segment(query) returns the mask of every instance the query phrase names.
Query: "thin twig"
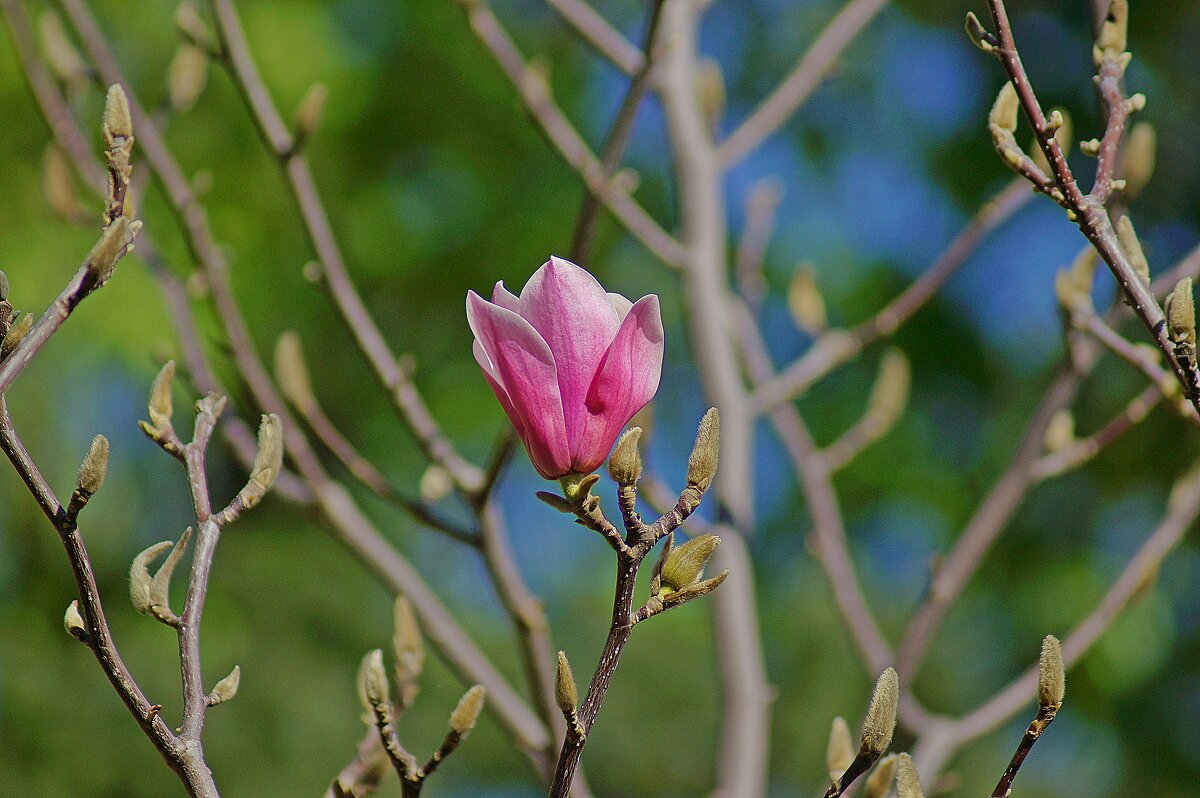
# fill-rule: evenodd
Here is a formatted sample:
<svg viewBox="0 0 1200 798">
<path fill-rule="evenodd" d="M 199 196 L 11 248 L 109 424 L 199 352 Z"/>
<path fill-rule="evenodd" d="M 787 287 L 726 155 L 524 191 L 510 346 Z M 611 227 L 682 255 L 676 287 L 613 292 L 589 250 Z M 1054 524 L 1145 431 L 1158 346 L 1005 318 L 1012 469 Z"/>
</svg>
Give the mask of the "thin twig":
<svg viewBox="0 0 1200 798">
<path fill-rule="evenodd" d="M 1133 398 L 1123 410 L 1091 435 L 1074 441 L 1057 451 L 1045 454 L 1030 466 L 1031 474 L 1038 479 L 1046 479 L 1063 474 L 1088 462 L 1109 445 L 1144 420 L 1164 396 L 1158 385 L 1151 385 Z"/>
<path fill-rule="evenodd" d="M 753 529 L 754 506 L 753 419 L 735 345 L 729 310 L 727 213 L 724 203 L 725 185 L 711 126 L 696 91 L 699 57 L 698 33 L 704 2 L 677 0 L 664 6 L 663 34 L 671 42 L 659 71 L 659 88 L 675 162 L 684 248 L 683 286 L 693 350 L 705 395 L 718 408 L 722 420 L 721 475 L 716 484 L 717 499 L 732 531 L 714 558 L 714 568 L 729 570 L 732 576 L 714 598 L 714 634 L 721 685 L 721 732 L 717 747 L 717 794 L 753 797 L 765 794 L 770 745 L 769 709 L 773 692 L 767 680 L 754 586 L 754 574 L 744 536 Z"/>
<path fill-rule="evenodd" d="M 785 79 L 719 146 L 720 161 L 726 168 L 735 165 L 784 124 L 804 103 L 826 78 L 845 49 L 861 31 L 887 4 L 888 0 L 850 0 L 826 26 Z"/>
<path fill-rule="evenodd" d="M 529 66 L 485 0 L 462 4 L 472 30 L 512 84 L 525 107 L 550 142 L 571 167 L 580 175 L 589 191 L 597 195 L 623 226 L 651 252 L 668 265 L 679 266 L 683 259 L 682 245 L 654 220 L 618 181 L 608 178 L 603 165 L 554 100 L 545 77 Z"/>
<path fill-rule="evenodd" d="M 282 418 L 288 455 L 312 491 L 314 505 L 330 523 L 337 537 L 393 591 L 409 596 L 429 639 L 465 683 L 485 685 L 489 694 L 488 708 L 512 736 L 515 745 L 543 773 L 549 737 L 545 727 L 461 627 L 413 566 L 390 545 L 341 484 L 331 481 L 278 394 L 258 354 L 229 284 L 228 266 L 207 225 L 204 212 L 154 124 L 130 90 L 129 101 L 142 150 L 163 187 L 168 203 L 179 219 L 189 247 L 208 278 L 219 319 L 225 329 L 237 366 L 259 405 Z M 128 85 L 97 23 L 82 0 L 61 0 L 61 5 L 105 81 Z"/>
<path fill-rule="evenodd" d="M 585 0 L 547 0 L 548 4 L 568 22 L 585 41 L 627 75 L 633 76 L 643 68 L 643 54 L 605 19 Z"/>
<path fill-rule="evenodd" d="M 640 68 L 634 74 L 627 88 L 610 129 L 601 153 L 601 167 L 606 180 L 611 179 L 619 167 L 628 142 L 639 107 L 650 86 L 654 65 L 654 53 L 664 0 L 651 0 Z M 572 238 L 570 249 L 570 259 L 577 264 L 587 265 L 596 230 L 602 198 L 589 189 L 585 195 Z"/>
<path fill-rule="evenodd" d="M 802 356 L 779 371 L 778 375 L 758 386 L 751 397 L 756 412 L 764 412 L 776 405 L 802 394 L 811 386 L 874 342 L 893 333 L 931 300 L 945 283 L 966 261 L 988 234 L 1016 214 L 1034 195 L 1022 180 L 1014 179 L 996 196 L 984 205 L 917 280 L 873 316 L 849 331 L 833 330 L 823 334 Z"/>
<path fill-rule="evenodd" d="M 198 773 L 185 766 L 178 744 L 178 740 L 152 703 L 146 697 L 127 668 L 112 638 L 87 550 L 77 526 L 69 520 L 65 509 L 41 473 L 18 436 L 2 397 L 0 397 L 0 447 L 30 491 L 44 514 L 54 527 L 63 543 L 78 590 L 79 607 L 86 629 L 86 641 L 108 679 L 127 708 L 166 763 L 177 774 L 192 798 L 208 795 L 205 784 Z"/>
<path fill-rule="evenodd" d="M 322 269 L 324 281 L 337 308 L 380 381 L 391 395 L 406 424 L 428 457 L 447 471 L 461 489 L 470 492 L 479 490 L 483 477 L 478 468 L 464 460 L 444 434 L 371 316 L 347 272 L 342 254 L 307 161 L 272 100 L 254 61 L 237 12 L 230 0 L 213 0 L 214 16 L 221 47 L 235 85 L 242 94 L 263 139 L 279 161 Z"/>
</svg>

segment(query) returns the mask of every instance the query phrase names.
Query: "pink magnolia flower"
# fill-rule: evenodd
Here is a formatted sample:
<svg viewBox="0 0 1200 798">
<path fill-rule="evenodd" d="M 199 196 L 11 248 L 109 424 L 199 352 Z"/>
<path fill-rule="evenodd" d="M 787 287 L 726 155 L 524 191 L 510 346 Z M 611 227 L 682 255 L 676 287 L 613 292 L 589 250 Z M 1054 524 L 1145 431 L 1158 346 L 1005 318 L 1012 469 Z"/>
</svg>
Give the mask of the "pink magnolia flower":
<svg viewBox="0 0 1200 798">
<path fill-rule="evenodd" d="M 491 302 L 469 291 L 466 306 L 468 320 L 475 337 L 473 353 L 528 452 L 535 467 L 543 477 L 555 479 L 574 473 L 589 474 L 601 466 L 626 422 L 654 396 L 660 381 L 664 336 L 657 295 L 648 295 L 633 303 L 621 295 L 608 293 L 590 273 L 570 262 L 553 256 L 529 280 L 518 297 L 497 282 Z"/>
</svg>

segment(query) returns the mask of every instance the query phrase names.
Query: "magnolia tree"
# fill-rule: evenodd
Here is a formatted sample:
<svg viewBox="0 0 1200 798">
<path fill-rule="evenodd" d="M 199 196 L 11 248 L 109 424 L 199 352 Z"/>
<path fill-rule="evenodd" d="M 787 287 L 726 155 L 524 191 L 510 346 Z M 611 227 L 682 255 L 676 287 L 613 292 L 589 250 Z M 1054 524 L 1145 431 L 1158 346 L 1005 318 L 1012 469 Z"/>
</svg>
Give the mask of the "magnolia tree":
<svg viewBox="0 0 1200 798">
<path fill-rule="evenodd" d="M 392 650 L 366 653 L 357 677 L 367 728 L 361 742 L 341 741 L 347 760 L 325 789 L 329 796 L 365 796 L 398 777 L 403 796 L 417 796 L 487 710 L 549 796 L 612 794 L 616 787 L 585 779 L 586 745 L 593 732 L 639 738 L 660 732 L 605 729 L 601 714 L 607 691 L 621 680 L 621 655 L 635 629 L 658 614 L 711 603 L 721 708 L 713 796 L 755 798 L 768 794 L 772 693 L 763 652 L 785 642 L 763 639 L 749 547 L 761 490 L 753 471 L 755 427 L 763 419 L 782 443 L 805 500 L 808 545 L 828 577 L 829 598 L 864 670 L 877 679 L 856 741 L 846 720 L 834 717 L 829 735 L 827 798 L 837 798 L 862 776 L 864 796 L 921 796 L 962 748 L 1034 705 L 1034 717 L 991 795 L 1005 798 L 1024 760 L 1063 705 L 1064 670 L 1083 657 L 1127 606 L 1200 513 L 1200 483 L 1193 472 L 1181 477 L 1159 523 L 1097 605 L 1063 639 L 1047 636 L 1027 670 L 974 709 L 957 715 L 935 712 L 913 685 L 938 630 L 1033 487 L 1084 465 L 1162 405 L 1185 425 L 1200 421 L 1192 283 L 1200 258 L 1193 253 L 1154 279 L 1125 207 L 1152 173 L 1153 133 L 1130 122 L 1146 98 L 1125 93 L 1127 0 L 1095 1 L 1095 83 L 1105 126 L 1079 148 L 1097 160 L 1085 188 L 1066 158 L 1076 141 L 1064 112 L 1044 108 L 1022 64 L 1003 0 L 988 0 L 988 20 L 968 14 L 965 35 L 996 62 L 997 97 L 987 123 L 995 150 L 1016 174 L 914 282 L 853 328 L 831 327 L 813 273 L 798 269 L 787 292 L 792 315 L 809 344 L 792 363 L 774 363 L 762 333 L 763 260 L 778 199 L 771 183 L 750 192 L 742 239 L 731 244 L 723 178 L 802 106 L 846 47 L 884 7 L 884 0 L 850 0 L 781 84 L 725 138 L 712 133 L 723 112 L 719 71 L 697 50 L 704 0 L 649 0 L 641 47 L 630 42 L 582 0 L 550 0 L 572 30 L 628 78 L 604 140 L 586 142 L 486 1 L 461 2 L 479 57 L 490 57 L 549 144 L 578 172 L 586 191 L 572 242 L 540 267 L 531 261 L 519 296 L 497 281 L 488 300 L 469 291 L 464 316 L 444 320 L 447 329 L 470 325 L 475 360 L 512 428 L 483 463 L 462 455 L 453 404 L 430 410 L 408 364 L 384 337 L 355 285 L 307 160 L 305 146 L 316 133 L 325 91 L 314 88 L 288 123 L 264 84 L 233 0 L 182 1 L 176 15 L 181 44 L 168 76 L 175 110 L 199 101 L 210 67 L 227 71 L 282 175 L 316 256 L 307 270 L 337 311 L 445 490 L 404 495 L 334 426 L 308 376 L 300 331 L 279 337 L 273 368 L 259 359 L 253 330 L 231 288 L 228 256 L 163 131 L 164 113 L 149 112 L 85 0 L 61 0 L 34 25 L 23 0 L 0 0 L 20 63 L 55 144 L 48 181 L 55 207 L 78 217 L 79 203 L 64 182 L 80 178 L 97 192 L 98 239 L 69 284 L 41 316 L 22 311 L 21 277 L 0 275 L 0 447 L 59 537 L 79 590 L 64 616 L 66 631 L 90 651 L 136 723 L 190 796 L 214 798 L 220 781 L 205 759 L 204 721 L 209 710 L 237 698 L 241 669 L 220 676 L 205 666 L 201 624 L 216 550 L 224 531 L 269 494 L 322 517 L 329 531 L 396 595 Z M 1067 353 L 1004 468 L 937 567 L 919 606 L 897 638 L 885 637 L 850 554 L 835 475 L 889 432 L 905 412 L 911 371 L 900 349 L 888 349 L 859 419 L 834 441 L 818 446 L 796 401 L 818 382 L 894 335 L 935 296 L 986 235 L 1033 201 L 1057 203 L 1083 235 L 1079 258 L 1057 278 Z M 173 629 L 178 639 L 183 715 L 171 718 L 126 664 L 106 618 L 129 609 L 117 596 L 101 595 L 85 542 L 86 506 L 105 481 L 110 444 L 97 435 L 68 497 L 49 484 L 19 435 L 2 397 L 83 302 L 129 267 L 120 262 L 134 249 L 162 289 L 183 358 L 165 364 L 150 390 L 143 433 L 182 467 L 195 518 L 183 532 L 132 557 L 128 592 L 135 610 Z M 517 563 L 538 553 L 512 550 L 495 489 L 519 441 L 546 486 L 536 497 L 597 535 L 614 553 L 615 588 L 603 651 L 557 651 L 542 607 Z M 467 633 L 423 575 L 365 514 L 350 487 L 374 492 L 421 525 L 462 543 L 462 558 L 480 557 L 519 639 L 525 685 L 518 688 Z M 708 411 L 702 418 L 659 418 L 659 426 L 699 427 L 685 473 L 657 475 L 644 464 L 635 416 L 655 398 L 663 368 L 665 332 L 659 306 L 681 307 Z M 644 208 L 622 160 L 639 106 L 653 92 L 665 111 L 679 223 L 669 230 Z M 678 279 L 672 294 L 631 300 L 605 290 L 591 244 L 604 211 Z M 1076 435 L 1069 412 L 1086 377 L 1109 354 L 1131 363 L 1149 383 L 1120 412 L 1088 434 Z M 427 645 L 467 688 L 431 753 L 405 738 L 403 718 L 416 699 Z M 217 432 L 245 466 L 244 486 L 231 499 L 210 488 L 206 457 Z M 179 273 L 201 274 L 222 335 L 222 347 L 207 346 Z M 67 98 L 93 86 L 108 92 L 102 120 L 81 118 Z M 141 213 L 132 198 L 147 174 L 175 218 Z M 1092 296 L 1099 261 L 1116 280 L 1118 301 L 1098 310 Z M 169 264 L 158 243 L 181 235 L 190 262 Z M 192 411 L 186 434 L 173 404 L 183 397 Z M 889 752 L 897 724 L 912 755 Z M 611 482 L 619 519 L 601 504 Z M 238 385 L 222 385 L 227 359 Z M 181 601 L 172 598 L 172 581 L 186 585 Z M 1020 144 L 1022 118 L 1034 143 Z M 693 517 L 703 499 L 716 511 Z M 103 159 L 93 157 L 98 127 Z"/>
</svg>

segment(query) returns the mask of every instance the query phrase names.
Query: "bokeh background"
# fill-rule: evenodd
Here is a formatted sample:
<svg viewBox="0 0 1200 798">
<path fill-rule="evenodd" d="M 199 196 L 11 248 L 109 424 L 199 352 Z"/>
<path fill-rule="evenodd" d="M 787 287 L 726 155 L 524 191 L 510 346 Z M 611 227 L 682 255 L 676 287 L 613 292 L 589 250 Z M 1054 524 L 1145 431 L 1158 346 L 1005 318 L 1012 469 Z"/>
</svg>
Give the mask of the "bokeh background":
<svg viewBox="0 0 1200 798">
<path fill-rule="evenodd" d="M 418 382 L 442 423 L 467 454 L 482 458 L 506 422 L 472 360 L 462 297 L 504 278 L 514 289 L 551 253 L 565 253 L 582 193 L 578 180 L 536 133 L 450 0 L 250 0 L 240 4 L 256 56 L 279 106 L 289 110 L 317 80 L 331 92 L 311 159 L 353 274 L 394 347 L 416 356 Z M 808 342 L 789 320 L 783 293 L 796 263 L 812 263 L 837 325 L 864 319 L 926 266 L 978 207 L 1010 179 L 992 152 L 984 118 L 1002 76 L 961 34 L 967 3 L 903 0 L 885 8 L 799 115 L 731 174 L 727 188 L 737 230 L 745 193 L 758 178 L 775 174 L 786 189 L 767 263 L 766 333 L 779 360 L 797 355 Z M 914 362 L 913 404 L 897 428 L 836 480 L 868 595 L 893 640 L 926 589 L 931 560 L 948 546 L 1010 454 L 1063 346 L 1051 282 L 1083 240 L 1057 209 L 1042 199 L 990 237 L 949 286 L 896 340 Z M 205 666 L 213 681 L 239 663 L 244 674 L 238 698 L 208 715 L 208 757 L 226 796 L 318 795 L 351 754 L 362 730 L 353 677 L 362 654 L 390 640 L 390 596 L 311 519 L 272 499 L 221 540 L 205 621 Z M 177 718 L 178 671 L 172 631 L 133 612 L 125 598 L 129 560 L 149 543 L 177 535 L 191 519 L 181 471 L 137 431 L 149 382 L 176 345 L 156 287 L 135 256 L 76 315 L 8 395 L 19 429 L 56 487 L 67 492 L 91 435 L 104 432 L 114 444 L 109 480 L 85 513 L 86 534 L 118 644 L 147 692 Z M 917 686 L 931 709 L 955 713 L 975 706 L 1031 662 L 1044 633 L 1065 633 L 1092 605 L 1158 519 L 1171 483 L 1195 459 L 1195 436 L 1162 410 L 1084 470 L 1036 489 L 941 632 Z M 0 484 L 0 796 L 160 796 L 182 792 L 112 692 L 90 655 L 62 632 L 61 617 L 74 589 L 59 542 L 7 465 Z M 216 68 L 198 105 L 169 121 L 169 138 L 183 164 L 206 185 L 209 217 L 232 262 L 235 287 L 265 357 L 285 328 L 302 332 L 319 394 L 342 429 L 399 485 L 415 490 L 424 465 L 323 294 L 301 276 L 311 254 L 275 164 L 265 155 L 228 79 Z M 1200 772 L 1200 551 L 1186 540 L 1142 598 L 1068 677 L 1068 704 L 1017 780 L 1023 796 L 1193 795 Z M 758 444 L 759 528 L 752 541 L 770 677 L 775 685 L 771 795 L 792 797 L 821 789 L 828 722 L 838 713 L 858 722 L 873 677 L 859 666 L 805 541 L 806 509 L 775 439 L 764 426 Z M 653 621 L 635 636 L 584 759 L 595 789 L 603 796 L 697 796 L 711 784 L 717 701 L 708 608 L 701 602 Z M 1160 140 L 1158 173 L 1132 209 L 1155 272 L 1166 268 L 1197 240 L 1200 3 L 1165 0 L 1133 9 L 1129 87 L 1146 93 Z M 0 259 L 18 309 L 41 310 L 73 272 L 95 235 L 53 215 L 40 188 L 47 130 L 30 99 L 8 37 L 0 35 L 0 142 L 6 181 L 0 196 Z M 578 672 L 590 671 L 606 630 L 612 578 L 607 547 L 532 498 L 540 482 L 521 453 L 500 486 L 519 561 Z M 721 63 L 727 85 L 726 134 L 777 82 L 839 6 L 826 0 L 718 0 L 708 12 L 702 48 Z M 612 291 L 662 296 L 669 350 L 648 453 L 655 470 L 677 484 L 702 405 L 686 339 L 677 280 L 606 219 L 590 266 Z M 1044 103 L 1069 108 L 1083 138 L 1096 132 L 1088 2 L 1013 1 L 1015 32 Z M 415 562 L 514 682 L 520 684 L 514 635 L 475 556 L 367 497 L 370 514 Z M 625 80 L 597 58 L 539 0 L 496 0 L 524 52 L 543 54 L 558 98 L 593 144 L 607 129 Z M 95 5 L 136 88 L 151 106 L 166 102 L 166 68 L 177 46 L 170 0 L 106 0 Z M 536 796 L 523 762 L 489 718 L 426 788 L 429 796 Z M 800 404 L 819 439 L 828 442 L 857 417 L 882 346 L 821 384 Z M 628 161 L 641 175 L 640 199 L 670 228 L 675 216 L 661 107 L 651 98 L 640 113 Z M 401 737 L 415 751 L 432 750 L 463 687 L 432 657 L 418 703 L 402 722 Z M 961 794 L 984 794 L 997 780 L 1025 722 L 1021 718 L 968 749 L 954 764 Z M 1141 387 L 1130 368 L 1106 360 L 1078 401 L 1079 428 L 1091 429 Z M 191 269 L 168 212 L 151 192 L 141 214 L 181 275 Z M 644 7 L 633 0 L 602 0 L 597 7 L 631 38 L 640 38 Z M 217 493 L 234 493 L 242 478 L 222 451 L 211 468 Z M 77 98 L 80 119 L 97 132 L 102 97 L 92 90 Z M 217 362 L 229 372 L 209 309 L 196 303 Z"/>
</svg>

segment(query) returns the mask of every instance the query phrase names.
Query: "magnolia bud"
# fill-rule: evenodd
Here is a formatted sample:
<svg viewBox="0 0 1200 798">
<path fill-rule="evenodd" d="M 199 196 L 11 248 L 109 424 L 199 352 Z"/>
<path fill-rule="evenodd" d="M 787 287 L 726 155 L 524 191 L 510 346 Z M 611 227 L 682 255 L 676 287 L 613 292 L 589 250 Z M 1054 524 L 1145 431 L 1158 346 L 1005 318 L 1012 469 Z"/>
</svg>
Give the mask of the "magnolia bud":
<svg viewBox="0 0 1200 798">
<path fill-rule="evenodd" d="M 449 720 L 449 725 L 453 732 L 461 736 L 466 736 L 474 727 L 485 702 L 486 690 L 482 685 L 475 685 L 465 693 L 452 713 Z"/>
<path fill-rule="evenodd" d="M 81 642 L 86 642 L 88 637 L 86 627 L 78 606 L 78 600 L 73 600 L 65 611 L 63 621 L 65 630 L 74 638 Z"/>
<path fill-rule="evenodd" d="M 210 58 L 208 53 L 201 47 L 186 41 L 178 49 L 168 69 L 168 91 L 171 104 L 176 111 L 183 111 L 191 108 L 202 93 L 207 83 Z"/>
<path fill-rule="evenodd" d="M 1178 343 L 1196 344 L 1196 327 L 1192 279 L 1186 277 L 1179 281 L 1170 295 L 1166 298 L 1165 307 L 1171 341 Z"/>
<path fill-rule="evenodd" d="M 396 659 L 396 678 L 399 683 L 405 684 L 414 682 L 423 669 L 425 654 L 417 620 L 411 604 L 405 596 L 397 596 L 394 606 L 393 648 Z"/>
<path fill-rule="evenodd" d="M 287 330 L 280 335 L 275 350 L 275 370 L 280 389 L 287 400 L 303 411 L 316 403 L 308 371 L 304 359 L 300 336 L 293 330 Z"/>
<path fill-rule="evenodd" d="M 877 758 L 882 755 L 890 744 L 895 729 L 899 696 L 898 676 L 895 670 L 889 666 L 880 676 L 874 688 L 863 724 L 861 750 Z"/>
<path fill-rule="evenodd" d="M 701 491 L 707 491 L 716 472 L 718 463 L 720 428 L 719 415 L 716 408 L 711 408 L 705 415 L 700 424 L 694 446 L 688 461 L 687 484 L 695 487 Z"/>
<path fill-rule="evenodd" d="M 989 124 L 993 129 L 993 135 L 997 135 L 995 130 L 1006 131 L 1010 134 L 1014 133 L 1017 127 L 1019 106 L 1019 99 L 1015 88 L 1011 82 L 1005 82 L 997 95 L 989 115 Z"/>
<path fill-rule="evenodd" d="M 79 491 L 89 496 L 93 495 L 98 492 L 106 477 L 109 455 L 109 441 L 102 435 L 96 435 L 93 440 L 80 468 L 77 479 L 77 487 Z"/>
<path fill-rule="evenodd" d="M 898 757 L 892 753 L 881 758 L 865 783 L 863 790 L 863 798 L 885 798 L 890 793 L 897 768 Z"/>
<path fill-rule="evenodd" d="M 894 347 L 887 350 L 881 362 L 877 379 L 872 388 L 868 402 L 868 412 L 874 414 L 883 428 L 890 428 L 900 417 L 903 413 L 908 401 L 911 382 L 911 372 L 908 359 L 902 351 Z"/>
<path fill-rule="evenodd" d="M 716 60 L 709 58 L 701 58 L 697 66 L 696 78 L 697 84 L 697 94 L 700 106 L 706 120 L 712 125 L 717 125 L 724 114 L 726 103 L 726 87 L 723 73 L 720 65 Z"/>
<path fill-rule="evenodd" d="M 924 798 L 915 765 L 909 754 L 903 753 L 898 755 L 896 776 L 897 798 Z"/>
<path fill-rule="evenodd" d="M 86 83 L 89 78 L 90 71 L 86 63 L 71 41 L 58 14 L 47 9 L 38 17 L 38 24 L 41 41 L 46 60 L 56 78 L 64 83 L 76 85 Z"/>
<path fill-rule="evenodd" d="M 0 344 L 0 360 L 8 357 L 19 345 L 32 328 L 33 324 L 33 316 L 27 313 L 21 316 L 8 330 Z"/>
<path fill-rule="evenodd" d="M 133 137 L 133 124 L 127 95 L 122 87 L 118 84 L 113 84 L 109 88 L 107 93 L 103 121 L 103 131 L 106 144 L 111 146 L 119 139 L 129 139 Z"/>
<path fill-rule="evenodd" d="M 629 486 L 635 485 L 640 480 L 642 472 L 642 463 L 639 447 L 642 432 L 641 428 L 636 426 L 629 429 L 621 435 L 609 460 L 609 474 L 618 485 Z"/>
<path fill-rule="evenodd" d="M 1043 444 L 1047 452 L 1054 453 L 1064 449 L 1075 441 L 1075 425 L 1073 412 L 1064 408 L 1055 413 L 1047 427 L 1043 440 Z"/>
<path fill-rule="evenodd" d="M 579 700 L 577 685 L 572 672 L 570 664 L 564 651 L 559 651 L 557 657 L 557 663 L 555 687 L 555 695 L 557 706 L 564 715 L 570 715 L 576 712 Z"/>
<path fill-rule="evenodd" d="M 269 414 L 262 417 L 258 437 L 258 449 L 248 482 L 238 495 L 245 509 L 249 509 L 258 504 L 274 484 L 281 470 L 284 450 L 282 425 L 278 415 Z"/>
<path fill-rule="evenodd" d="M 365 656 L 360 666 L 358 681 L 361 695 L 364 699 L 364 703 L 368 711 L 374 713 L 377 706 L 386 705 L 390 699 L 390 693 L 387 676 L 383 666 L 382 653 L 381 649 L 375 649 Z"/>
<path fill-rule="evenodd" d="M 100 238 L 89 253 L 86 260 L 87 267 L 98 284 L 103 284 L 110 278 L 120 257 L 128 250 L 136 233 L 140 228 L 140 223 L 130 222 L 126 216 L 117 216 L 103 231 Z"/>
<path fill-rule="evenodd" d="M 837 715 L 832 722 L 827 748 L 827 766 L 831 781 L 837 782 L 854 760 L 856 753 L 854 749 L 848 725 L 843 717 Z"/>
<path fill-rule="evenodd" d="M 688 541 L 681 546 L 672 549 L 666 558 L 660 572 L 661 592 L 665 594 L 681 590 L 688 586 L 698 582 L 708 561 L 721 541 L 717 535 L 705 534 Z"/>
<path fill-rule="evenodd" d="M 988 53 L 994 53 L 996 46 L 994 35 L 987 31 L 974 12 L 968 12 L 965 19 L 965 30 L 972 43 L 981 50 Z"/>
<path fill-rule="evenodd" d="M 149 401 L 148 412 L 151 426 L 160 430 L 171 429 L 171 418 L 173 411 L 172 389 L 176 366 L 174 360 L 166 361 L 152 384 Z"/>
<path fill-rule="evenodd" d="M 130 598 L 135 609 L 140 613 L 145 614 L 151 612 L 153 604 L 152 593 L 153 577 L 149 574 L 148 566 L 161 554 L 175 545 L 172 541 L 164 541 L 152 545 L 138 554 L 133 561 L 130 572 Z"/>
<path fill-rule="evenodd" d="M 206 704 L 211 707 L 230 700 L 235 697 L 240 683 L 240 666 L 235 666 L 231 672 L 217 683 L 206 699 Z"/>
<path fill-rule="evenodd" d="M 1125 51 L 1127 42 L 1128 10 L 1128 0 L 1111 0 L 1106 17 L 1096 41 L 1097 46 L 1104 56 L 1110 58 L 1115 57 Z"/>
<path fill-rule="evenodd" d="M 77 222 L 81 220 L 80 204 L 76 193 L 70 165 L 61 150 L 55 144 L 48 144 L 45 150 L 43 160 L 42 186 L 48 205 L 60 217 L 69 222 Z"/>
<path fill-rule="evenodd" d="M 787 294 L 788 307 L 793 320 L 800 329 L 811 334 L 819 333 L 827 327 L 826 305 L 817 283 L 815 272 L 811 267 L 799 266 L 793 271 Z"/>
<path fill-rule="evenodd" d="M 1153 175 L 1155 167 L 1157 142 L 1156 130 L 1151 123 L 1143 121 L 1133 125 L 1126 137 L 1123 149 L 1122 174 L 1126 182 L 1126 194 L 1137 195 L 1149 182 Z"/>
<path fill-rule="evenodd" d="M 1129 216 L 1124 214 L 1117 223 L 1117 230 L 1119 242 L 1126 254 L 1136 274 L 1145 285 L 1149 285 L 1150 279 L 1150 271 L 1148 262 Z"/>
<path fill-rule="evenodd" d="M 328 97 L 328 89 L 325 83 L 317 83 L 312 85 L 303 97 L 297 107 L 295 115 L 295 137 L 297 144 L 301 144 L 309 139 L 316 132 Z"/>
<path fill-rule="evenodd" d="M 1043 641 L 1039 664 L 1038 692 L 1039 698 L 1039 706 L 1044 709 L 1057 709 L 1062 703 L 1065 692 L 1065 684 L 1064 665 L 1060 642 L 1055 636 L 1049 635 Z"/>
</svg>

